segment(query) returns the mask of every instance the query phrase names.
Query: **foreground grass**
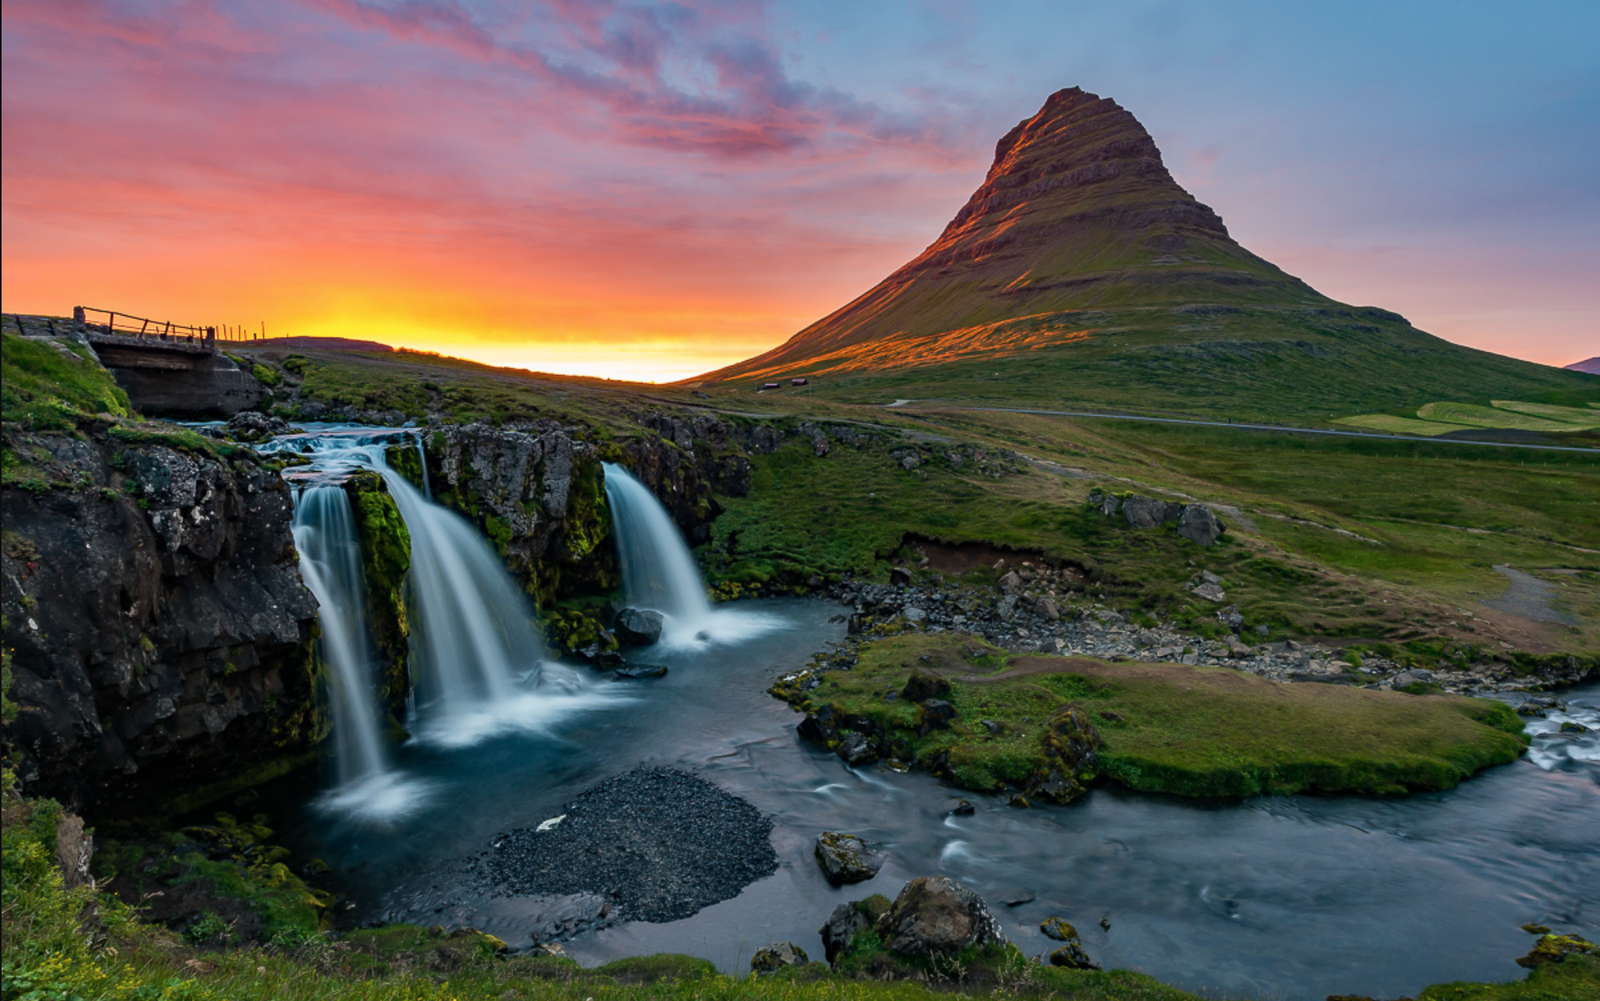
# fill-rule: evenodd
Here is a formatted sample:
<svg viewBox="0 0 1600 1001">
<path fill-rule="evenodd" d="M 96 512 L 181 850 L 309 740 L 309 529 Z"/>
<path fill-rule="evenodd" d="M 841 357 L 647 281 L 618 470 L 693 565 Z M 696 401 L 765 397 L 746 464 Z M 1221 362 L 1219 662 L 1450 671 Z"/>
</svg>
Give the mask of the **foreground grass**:
<svg viewBox="0 0 1600 1001">
<path fill-rule="evenodd" d="M 904 743 L 911 760 L 945 767 L 958 785 L 988 792 L 1021 783 L 1046 761 L 1045 739 L 1050 719 L 1070 704 L 1085 708 L 1105 743 L 1099 757 L 1099 774 L 1136 790 L 1192 796 L 1246 796 L 1261 793 L 1392 793 L 1450 788 L 1482 768 L 1515 760 L 1525 747 L 1521 722 L 1504 703 L 1443 695 L 1418 696 L 1318 684 L 1285 685 L 1234 670 L 1169 664 L 1109 663 L 1088 658 L 1013 655 L 966 636 L 909 634 L 865 644 L 853 670 L 827 673 L 803 701 L 813 707 L 831 705 L 847 715 L 872 719 Z M 884 697 L 905 685 L 913 669 L 940 675 L 953 684 L 948 700 L 959 713 L 949 728 L 918 733 L 916 704 Z"/>
</svg>

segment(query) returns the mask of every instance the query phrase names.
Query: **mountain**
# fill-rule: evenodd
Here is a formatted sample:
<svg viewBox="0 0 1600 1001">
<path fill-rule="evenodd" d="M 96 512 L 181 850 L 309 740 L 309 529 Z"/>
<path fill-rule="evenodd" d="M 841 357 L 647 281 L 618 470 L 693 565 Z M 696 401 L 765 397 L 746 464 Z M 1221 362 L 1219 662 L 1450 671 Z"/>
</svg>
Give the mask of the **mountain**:
<svg viewBox="0 0 1600 1001">
<path fill-rule="evenodd" d="M 1566 366 L 1566 369 L 1593 375 L 1600 375 L 1600 356 L 1596 356 L 1582 361 L 1572 363 Z"/>
<path fill-rule="evenodd" d="M 689 381 L 702 386 L 809 376 L 812 391 L 868 399 L 888 393 L 954 399 L 1106 406 L 1176 413 L 1319 417 L 1493 393 L 1513 399 L 1592 388 L 1559 370 L 1462 348 L 1416 330 L 1394 312 L 1339 304 L 1234 242 L 1218 214 L 1185 191 L 1169 174 L 1154 140 L 1134 116 L 1111 100 L 1072 87 L 1058 92 L 999 141 L 989 174 L 932 245 L 869 291 L 766 353 Z"/>
</svg>

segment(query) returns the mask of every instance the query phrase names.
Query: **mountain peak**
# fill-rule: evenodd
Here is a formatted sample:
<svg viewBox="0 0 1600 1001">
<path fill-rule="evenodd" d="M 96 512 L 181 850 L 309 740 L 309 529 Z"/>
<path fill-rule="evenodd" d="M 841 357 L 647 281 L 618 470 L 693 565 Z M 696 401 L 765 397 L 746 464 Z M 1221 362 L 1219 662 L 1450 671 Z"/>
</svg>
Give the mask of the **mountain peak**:
<svg viewBox="0 0 1600 1001">
<path fill-rule="evenodd" d="M 1075 87 L 1054 92 L 1038 111 L 1002 136 L 984 180 L 928 249 L 854 301 L 765 354 L 707 376 L 711 380 L 759 375 L 803 363 L 812 371 L 876 367 L 892 356 L 895 364 L 931 364 L 959 356 L 1072 341 L 1085 335 L 1082 310 L 1204 303 L 1300 304 L 1327 302 L 1306 285 L 1235 244 L 1219 216 L 1175 183 L 1153 139 L 1135 117 L 1115 102 Z"/>
</svg>

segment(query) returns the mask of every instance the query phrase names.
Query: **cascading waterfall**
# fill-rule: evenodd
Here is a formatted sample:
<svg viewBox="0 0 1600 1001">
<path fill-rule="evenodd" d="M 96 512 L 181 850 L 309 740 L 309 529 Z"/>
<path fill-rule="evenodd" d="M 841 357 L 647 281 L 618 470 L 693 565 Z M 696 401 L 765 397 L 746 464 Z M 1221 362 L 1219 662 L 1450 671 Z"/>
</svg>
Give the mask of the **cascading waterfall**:
<svg viewBox="0 0 1600 1001">
<path fill-rule="evenodd" d="M 358 541 L 348 495 L 338 486 L 309 485 L 296 500 L 293 530 L 303 579 L 317 598 L 322 629 L 321 648 L 323 662 L 328 666 L 335 747 L 333 762 L 339 787 L 356 785 L 387 772 L 387 761 L 378 731 L 371 674 L 372 656 L 363 607 L 365 591 Z"/>
<path fill-rule="evenodd" d="M 579 671 L 553 660 L 533 622 L 532 609 L 482 535 L 461 517 L 434 502 L 387 463 L 386 447 L 414 443 L 427 474 L 420 434 L 373 429 L 331 428 L 280 442 L 303 449 L 313 462 L 288 474 L 306 485 L 302 495 L 318 512 L 342 504 L 338 574 L 328 571 L 328 559 L 319 557 L 305 576 L 316 580 L 331 664 L 335 645 L 351 652 L 341 663 L 360 665 L 340 674 L 335 685 L 335 759 L 363 772 L 359 774 L 338 763 L 339 790 L 354 793 L 370 785 L 361 774 L 384 774 L 384 756 L 373 709 L 370 644 L 365 622 L 359 547 L 347 495 L 338 484 L 354 470 L 370 469 L 380 474 L 404 521 L 411 541 L 411 570 L 407 581 L 412 689 L 407 728 L 424 741 L 456 747 L 510 729 L 543 730 L 571 713 L 619 700 L 618 692 L 598 689 Z M 312 507 L 308 506 L 303 558 L 335 537 L 334 530 L 311 532 Z M 366 697 L 345 699 L 341 693 L 359 691 Z M 365 706 L 346 715 L 340 707 Z M 350 804 L 367 813 L 370 803 Z"/>
<path fill-rule="evenodd" d="M 329 675 L 329 705 L 332 717 L 333 763 L 336 784 L 323 803 L 336 810 L 375 819 L 389 819 L 409 811 L 423 800 L 427 786 L 406 780 L 393 770 L 380 735 L 372 672 L 374 660 L 365 617 L 365 585 L 357 533 L 348 495 L 341 486 L 311 482 L 296 497 L 293 529 L 303 579 L 318 601 L 322 635 L 319 647 Z"/>
<path fill-rule="evenodd" d="M 610 507 L 627 603 L 633 607 L 658 611 L 664 618 L 663 643 L 674 647 L 709 642 L 728 642 L 751 637 L 775 627 L 778 623 L 769 616 L 746 611 L 713 608 L 696 564 L 671 516 L 647 488 L 618 464 L 604 463 L 606 496 Z"/>
</svg>

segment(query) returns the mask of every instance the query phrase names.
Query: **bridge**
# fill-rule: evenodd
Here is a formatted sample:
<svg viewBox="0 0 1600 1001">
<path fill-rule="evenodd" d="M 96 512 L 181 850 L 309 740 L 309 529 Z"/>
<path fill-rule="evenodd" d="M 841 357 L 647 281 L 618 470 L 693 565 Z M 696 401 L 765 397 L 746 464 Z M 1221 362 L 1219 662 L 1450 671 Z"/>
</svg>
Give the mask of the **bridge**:
<svg viewBox="0 0 1600 1001">
<path fill-rule="evenodd" d="M 117 311 L 75 306 L 72 321 L 50 317 L 15 317 L 19 332 L 79 338 L 88 343 L 139 412 L 152 416 L 186 419 L 226 418 L 242 410 L 260 408 L 272 398 L 269 390 L 219 348 L 225 345 L 246 346 L 251 339 L 237 328 L 190 325 L 154 320 Z"/>
</svg>

